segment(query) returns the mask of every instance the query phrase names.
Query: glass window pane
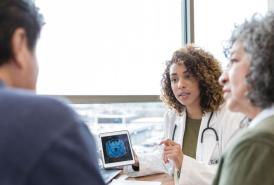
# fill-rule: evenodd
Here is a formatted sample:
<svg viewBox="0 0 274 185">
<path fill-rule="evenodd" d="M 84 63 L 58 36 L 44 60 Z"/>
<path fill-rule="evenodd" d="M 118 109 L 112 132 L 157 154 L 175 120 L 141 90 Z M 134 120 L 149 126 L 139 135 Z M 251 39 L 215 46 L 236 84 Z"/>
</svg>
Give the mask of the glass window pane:
<svg viewBox="0 0 274 185">
<path fill-rule="evenodd" d="M 267 11 L 267 6 L 268 0 L 239 0 L 229 0 L 225 1 L 215 0 L 194 0 L 195 38 L 195 43 L 209 51 L 222 62 L 223 66 L 225 66 L 227 61 L 223 53 L 223 47 L 226 40 L 229 39 L 231 32 L 236 24 L 242 23 L 246 18 L 250 18 L 254 13 L 258 13 L 265 14 Z"/>
<path fill-rule="evenodd" d="M 40 8 L 45 17 L 46 23 L 43 29 L 40 41 L 38 43 L 37 54 L 40 66 L 40 73 L 38 81 L 38 93 L 42 94 L 71 95 L 153 95 L 159 94 L 160 82 L 164 62 L 171 57 L 173 50 L 181 46 L 181 0 L 77 0 L 56 0 L 52 1 L 36 0 L 37 4 Z"/>
<path fill-rule="evenodd" d="M 163 138 L 163 117 L 165 110 L 164 105 L 160 102 L 152 103 L 125 103 L 103 104 L 73 104 L 72 106 L 82 117 L 92 133 L 98 139 L 97 137 L 99 133 L 116 131 L 121 130 L 127 130 L 129 131 L 132 143 L 136 152 L 148 152 L 154 149 L 152 146 L 158 145 Z"/>
</svg>

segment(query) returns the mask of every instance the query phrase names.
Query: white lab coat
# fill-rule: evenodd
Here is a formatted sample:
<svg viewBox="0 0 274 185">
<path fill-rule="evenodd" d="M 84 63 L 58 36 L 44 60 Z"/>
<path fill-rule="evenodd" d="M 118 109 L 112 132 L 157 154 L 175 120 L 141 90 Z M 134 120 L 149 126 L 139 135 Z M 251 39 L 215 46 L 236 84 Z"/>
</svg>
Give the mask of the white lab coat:
<svg viewBox="0 0 274 185">
<path fill-rule="evenodd" d="M 211 131 L 206 131 L 204 135 L 204 140 L 201 144 L 201 136 L 202 131 L 206 128 L 210 113 L 206 113 L 202 118 L 199 132 L 198 139 L 196 154 L 196 159 L 192 158 L 188 156 L 184 155 L 182 166 L 179 179 L 177 176 L 177 173 L 174 173 L 177 183 L 181 185 L 206 185 L 211 184 L 214 177 L 217 165 L 211 164 L 211 160 L 215 161 L 219 159 L 231 137 L 239 130 L 240 126 L 240 122 L 244 119 L 244 115 L 237 113 L 233 113 L 228 110 L 225 106 L 221 106 L 220 110 L 214 113 L 211 119 L 210 123 L 210 127 L 212 127 L 217 131 L 219 139 L 219 144 L 216 140 L 215 134 Z M 162 151 L 159 149 L 151 154 L 139 155 L 137 154 L 139 162 L 139 171 L 137 172 L 129 173 L 129 175 L 136 176 L 140 176 L 152 174 L 157 173 L 170 173 L 167 167 L 163 162 L 162 155 Z M 175 125 L 176 123 L 177 127 L 174 136 L 174 142 L 181 144 L 183 143 L 186 115 L 186 111 L 179 115 L 174 112 L 176 111 L 168 111 L 165 116 L 165 130 L 164 139 L 168 138 L 172 139 L 173 134 Z"/>
</svg>

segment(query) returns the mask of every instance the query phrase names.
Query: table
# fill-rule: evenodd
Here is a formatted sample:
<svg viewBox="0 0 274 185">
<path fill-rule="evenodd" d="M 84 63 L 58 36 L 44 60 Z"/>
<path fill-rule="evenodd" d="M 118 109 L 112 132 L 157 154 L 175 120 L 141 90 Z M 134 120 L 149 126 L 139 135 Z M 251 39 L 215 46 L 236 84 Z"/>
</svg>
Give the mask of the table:
<svg viewBox="0 0 274 185">
<path fill-rule="evenodd" d="M 148 181 L 158 181 L 162 183 L 162 185 L 174 185 L 174 181 L 173 177 L 167 174 L 154 174 L 152 175 L 145 176 L 139 177 L 133 177 L 135 178 L 131 177 L 127 178 L 127 179 L 131 180 L 135 179 L 133 180 Z"/>
</svg>

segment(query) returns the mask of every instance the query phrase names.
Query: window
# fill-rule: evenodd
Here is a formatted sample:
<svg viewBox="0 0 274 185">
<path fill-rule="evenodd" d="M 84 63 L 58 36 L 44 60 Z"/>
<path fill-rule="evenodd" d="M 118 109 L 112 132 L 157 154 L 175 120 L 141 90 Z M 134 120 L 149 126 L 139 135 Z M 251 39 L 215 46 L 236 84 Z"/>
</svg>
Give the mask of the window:
<svg viewBox="0 0 274 185">
<path fill-rule="evenodd" d="M 182 46 L 182 22 L 187 19 L 181 18 L 185 9 L 181 6 L 188 0 L 73 0 L 57 0 L 51 1 L 35 0 L 45 17 L 46 23 L 42 31 L 41 39 L 38 43 L 37 52 L 40 68 L 38 83 L 38 93 L 52 95 L 77 95 L 69 97 L 77 100 L 73 106 L 83 118 L 95 136 L 100 132 L 124 129 L 129 130 L 136 151 L 143 151 L 145 147 L 159 142 L 162 136 L 164 107 L 160 102 L 148 102 L 158 96 L 160 92 L 160 81 L 164 68 L 164 62 L 169 59 L 174 51 Z M 194 0 L 194 16 L 195 42 L 211 52 L 223 62 L 222 45 L 224 40 L 228 38 L 235 23 L 238 23 L 255 12 L 265 13 L 267 9 L 267 0 L 241 1 L 231 0 L 227 1 L 209 0 Z M 130 102 L 137 100 L 140 103 L 126 103 L 124 96 Z M 97 102 L 88 102 L 90 97 Z M 110 97 L 110 102 L 105 101 Z M 144 104 L 141 100 L 146 100 Z M 78 100 L 82 104 L 77 104 Z"/>
<path fill-rule="evenodd" d="M 171 58 L 173 51 L 181 46 L 181 0 L 77 0 L 56 0 L 52 1 L 36 0 L 37 4 L 40 8 L 45 17 L 46 23 L 42 31 L 41 39 L 38 43 L 37 54 L 40 67 L 40 71 L 37 90 L 39 94 L 70 95 L 156 95 L 160 93 L 160 80 L 163 70 L 164 62 Z"/>
<path fill-rule="evenodd" d="M 223 66 L 225 66 L 227 61 L 223 53 L 223 47 L 226 41 L 230 36 L 235 24 L 241 24 L 246 18 L 250 18 L 255 12 L 260 13 L 264 15 L 267 11 L 268 7 L 268 0 L 252 0 L 254 1 L 244 0 L 239 1 L 237 0 L 226 0 L 228 1 L 210 0 L 205 1 L 203 0 L 194 0 L 194 7 L 195 43 L 209 51 L 217 58 L 222 62 Z"/>
<path fill-rule="evenodd" d="M 76 1 L 68 0 L 57 0 L 51 1 L 35 0 L 45 17 L 46 24 L 43 28 L 37 50 L 37 55 L 40 67 L 37 90 L 39 94 L 56 95 L 67 95 L 73 102 L 72 107 L 80 114 L 92 133 L 96 136 L 101 132 L 128 129 L 136 152 L 150 150 L 152 145 L 160 142 L 162 134 L 164 108 L 158 97 L 160 93 L 160 81 L 164 68 L 164 62 L 171 58 L 173 51 L 182 46 L 181 13 L 181 0 L 80 0 Z"/>
<path fill-rule="evenodd" d="M 82 117 L 90 129 L 93 134 L 97 139 L 98 134 L 104 132 L 109 132 L 119 130 L 128 130 L 130 134 L 132 143 L 136 152 L 148 152 L 154 149 L 152 146 L 158 145 L 163 138 L 163 117 L 165 110 L 163 104 L 159 102 L 158 103 L 152 102 L 148 102 L 144 103 L 124 103 L 102 104 L 74 104 L 72 105 Z"/>
</svg>

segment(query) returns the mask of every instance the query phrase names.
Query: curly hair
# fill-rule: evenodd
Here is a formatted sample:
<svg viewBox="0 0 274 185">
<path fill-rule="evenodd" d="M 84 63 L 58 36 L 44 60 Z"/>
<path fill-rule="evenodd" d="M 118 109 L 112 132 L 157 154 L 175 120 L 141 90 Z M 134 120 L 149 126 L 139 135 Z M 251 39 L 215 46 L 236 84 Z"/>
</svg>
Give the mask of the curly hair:
<svg viewBox="0 0 274 185">
<path fill-rule="evenodd" d="M 218 110 L 219 106 L 224 102 L 221 84 L 218 83 L 218 79 L 222 73 L 221 68 L 218 61 L 211 54 L 196 46 L 189 44 L 173 53 L 172 59 L 166 62 L 166 67 L 164 72 L 162 76 L 161 84 L 162 88 L 161 93 L 161 100 L 169 107 L 175 109 L 179 114 L 184 110 L 185 106 L 180 103 L 176 98 L 173 92 L 171 86 L 170 73 L 170 68 L 172 64 L 184 64 L 186 68 L 194 78 L 198 81 L 200 93 L 200 103 L 201 109 L 203 114 L 207 112 L 212 112 Z"/>
<path fill-rule="evenodd" d="M 271 106 L 274 102 L 274 37 L 274 14 L 269 12 L 266 16 L 262 16 L 258 14 L 254 14 L 250 20 L 246 20 L 243 24 L 235 28 L 228 43 L 228 47 L 224 49 L 228 55 L 234 43 L 238 42 L 242 42 L 245 52 L 250 56 L 250 68 L 249 72 L 246 77 L 247 82 L 249 85 L 249 92 L 247 93 L 247 97 L 251 102 L 252 104 L 261 108 L 266 108 Z"/>
</svg>

